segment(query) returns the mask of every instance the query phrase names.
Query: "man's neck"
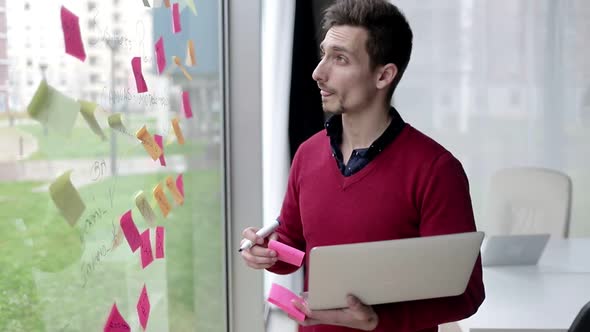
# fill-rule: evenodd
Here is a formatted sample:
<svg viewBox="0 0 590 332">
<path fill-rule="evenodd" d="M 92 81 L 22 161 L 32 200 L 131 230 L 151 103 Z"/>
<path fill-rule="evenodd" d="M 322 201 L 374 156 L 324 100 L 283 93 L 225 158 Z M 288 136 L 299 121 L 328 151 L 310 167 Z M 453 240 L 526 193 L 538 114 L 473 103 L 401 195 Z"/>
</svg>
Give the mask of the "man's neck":
<svg viewBox="0 0 590 332">
<path fill-rule="evenodd" d="M 391 122 L 391 116 L 389 110 L 389 106 L 383 106 L 364 110 L 360 112 L 353 112 L 342 114 L 342 149 L 350 151 L 357 149 L 369 147 L 377 138 L 381 136 Z"/>
</svg>

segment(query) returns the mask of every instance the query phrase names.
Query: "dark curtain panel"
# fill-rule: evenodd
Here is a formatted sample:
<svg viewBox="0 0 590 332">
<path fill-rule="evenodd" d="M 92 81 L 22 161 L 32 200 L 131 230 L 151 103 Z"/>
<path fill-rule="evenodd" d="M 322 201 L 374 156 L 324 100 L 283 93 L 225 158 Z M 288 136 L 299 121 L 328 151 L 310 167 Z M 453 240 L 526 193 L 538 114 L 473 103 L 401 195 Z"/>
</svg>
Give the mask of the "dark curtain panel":
<svg viewBox="0 0 590 332">
<path fill-rule="evenodd" d="M 317 85 L 311 76 L 313 71 L 318 63 L 318 47 L 316 27 L 313 10 L 313 0 L 296 0 L 294 28 L 290 98 L 289 115 L 289 139 L 291 162 L 299 145 L 314 134 L 323 129 L 324 116 L 321 104 L 321 99 Z"/>
</svg>

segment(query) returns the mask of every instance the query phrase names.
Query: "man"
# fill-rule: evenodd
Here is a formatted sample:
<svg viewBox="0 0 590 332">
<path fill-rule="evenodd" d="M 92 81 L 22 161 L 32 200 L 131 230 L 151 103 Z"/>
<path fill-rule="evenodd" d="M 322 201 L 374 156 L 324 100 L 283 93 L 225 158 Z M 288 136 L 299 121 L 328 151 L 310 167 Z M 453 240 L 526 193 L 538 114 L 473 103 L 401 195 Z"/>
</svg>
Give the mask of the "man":
<svg viewBox="0 0 590 332">
<path fill-rule="evenodd" d="M 325 36 L 321 44 L 322 58 L 312 75 L 320 90 L 324 111 L 335 114 L 326 122 L 325 128 L 302 144 L 295 155 L 290 173 L 287 190 L 279 218 L 281 226 L 269 237 L 306 252 L 306 264 L 311 248 L 317 246 L 396 239 L 476 231 L 467 178 L 459 161 L 439 144 L 404 122 L 396 110 L 390 106 L 391 97 L 409 62 L 412 44 L 412 32 L 403 14 L 394 6 L 383 0 L 342 0 L 332 5 L 325 12 L 323 23 Z M 354 296 L 348 296 L 348 309 L 310 311 L 303 302 L 294 303 L 307 317 L 300 331 L 329 332 L 360 330 L 373 331 L 436 331 L 439 324 L 462 319 L 475 313 L 484 298 L 481 264 L 479 258 L 465 292 L 459 296 L 371 306 L 364 305 Z M 244 229 L 243 236 L 259 244 L 242 252 L 243 259 L 250 267 L 282 274 L 290 273 L 297 269 L 276 259 L 276 253 L 266 248 L 266 240 L 256 236 L 254 227 Z M 306 272 L 304 289 L 308 289 Z"/>
</svg>

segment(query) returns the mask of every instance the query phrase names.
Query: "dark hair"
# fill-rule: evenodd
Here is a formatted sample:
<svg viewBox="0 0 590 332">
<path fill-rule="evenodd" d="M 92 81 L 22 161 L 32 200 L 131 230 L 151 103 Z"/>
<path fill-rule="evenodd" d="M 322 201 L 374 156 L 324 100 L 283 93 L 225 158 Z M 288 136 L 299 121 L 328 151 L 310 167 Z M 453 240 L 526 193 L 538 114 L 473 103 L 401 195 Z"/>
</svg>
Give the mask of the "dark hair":
<svg viewBox="0 0 590 332">
<path fill-rule="evenodd" d="M 398 72 L 391 85 L 388 95 L 389 101 L 409 62 L 411 53 L 413 36 L 410 26 L 402 12 L 394 5 L 384 0 L 338 0 L 325 10 L 322 25 L 322 32 L 324 36 L 332 26 L 348 25 L 366 28 L 368 32 L 366 47 L 370 60 L 370 67 L 373 71 L 377 66 L 392 63 L 396 65 Z"/>
</svg>

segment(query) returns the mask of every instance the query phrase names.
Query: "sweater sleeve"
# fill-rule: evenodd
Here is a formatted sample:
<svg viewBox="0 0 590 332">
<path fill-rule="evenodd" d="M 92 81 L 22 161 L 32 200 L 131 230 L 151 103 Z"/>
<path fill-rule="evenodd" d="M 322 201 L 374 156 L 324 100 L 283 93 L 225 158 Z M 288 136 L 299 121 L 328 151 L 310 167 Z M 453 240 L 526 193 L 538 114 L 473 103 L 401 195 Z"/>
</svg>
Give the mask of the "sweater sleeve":
<svg viewBox="0 0 590 332">
<path fill-rule="evenodd" d="M 301 165 L 300 148 L 296 153 L 290 171 L 287 187 L 280 214 L 278 218 L 280 225 L 276 231 L 279 236 L 278 241 L 302 251 L 305 251 L 305 241 L 303 235 L 302 224 L 299 207 L 299 178 Z M 299 267 L 280 261 L 279 261 L 266 270 L 279 274 L 287 274 L 295 272 Z"/>
<path fill-rule="evenodd" d="M 476 231 L 476 229 L 469 190 L 468 179 L 459 161 L 446 151 L 433 164 L 429 172 L 423 180 L 419 180 L 416 193 L 416 200 L 421 219 L 419 228 L 420 236 L 429 236 Z M 379 325 L 376 331 L 380 331 L 387 327 L 395 326 L 404 331 L 416 331 L 428 328 L 432 328 L 444 323 L 461 320 L 474 314 L 484 300 L 485 296 L 482 274 L 481 258 L 478 257 L 465 292 L 457 296 L 380 305 L 374 306 L 379 318 Z"/>
</svg>

